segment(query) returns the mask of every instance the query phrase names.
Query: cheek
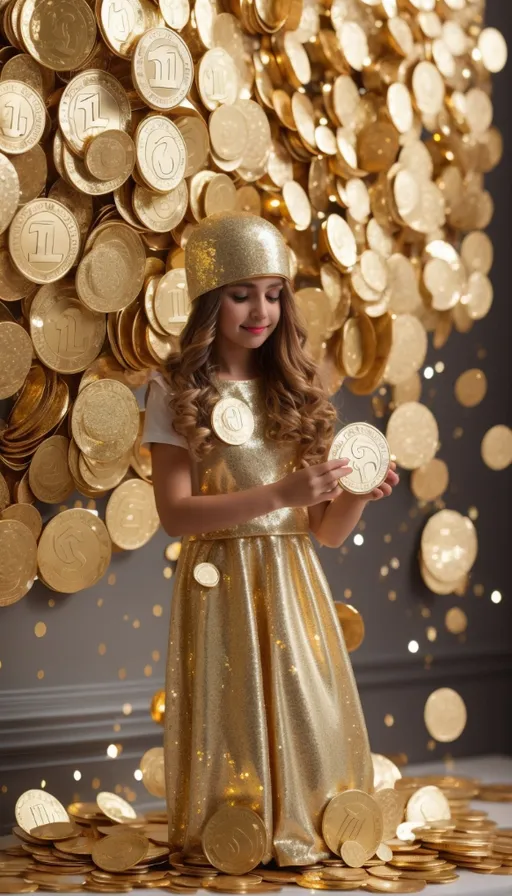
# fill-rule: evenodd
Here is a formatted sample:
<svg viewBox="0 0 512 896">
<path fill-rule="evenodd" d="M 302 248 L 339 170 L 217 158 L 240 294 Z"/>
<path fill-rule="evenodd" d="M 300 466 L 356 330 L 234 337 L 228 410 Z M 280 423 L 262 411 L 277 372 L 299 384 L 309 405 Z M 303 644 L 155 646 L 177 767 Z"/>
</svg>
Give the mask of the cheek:
<svg viewBox="0 0 512 896">
<path fill-rule="evenodd" d="M 222 331 L 230 330 L 233 328 L 238 326 L 244 320 L 244 310 L 243 306 L 232 303 L 227 303 L 220 308 L 219 315 L 219 326 Z"/>
</svg>

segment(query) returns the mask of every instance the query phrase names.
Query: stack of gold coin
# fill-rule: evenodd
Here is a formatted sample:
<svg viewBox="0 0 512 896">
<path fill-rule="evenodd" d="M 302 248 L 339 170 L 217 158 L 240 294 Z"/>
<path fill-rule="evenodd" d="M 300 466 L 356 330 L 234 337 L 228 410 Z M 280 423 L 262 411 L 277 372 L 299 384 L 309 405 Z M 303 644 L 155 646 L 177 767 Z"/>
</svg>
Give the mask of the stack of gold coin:
<svg viewBox="0 0 512 896">
<path fill-rule="evenodd" d="M 493 202 L 483 179 L 500 161 L 504 144 L 493 122 L 490 78 L 506 64 L 507 50 L 502 34 L 484 26 L 479 6 L 466 0 L 437 4 L 366 0 L 334 3 L 325 17 L 311 3 L 240 0 L 131 0 L 113 4 L 108 0 L 60 0 L 58 15 L 50 0 L 0 2 L 0 25 L 5 41 L 0 56 L 0 174 L 3 186 L 0 209 L 0 396 L 12 402 L 0 435 L 0 462 L 9 479 L 9 501 L 33 500 L 28 469 L 36 452 L 50 437 L 70 437 L 65 419 L 76 396 L 89 385 L 108 378 L 132 389 L 147 381 L 149 369 L 165 365 L 186 322 L 190 308 L 183 273 L 183 249 L 194 225 L 221 209 L 243 209 L 272 219 L 288 243 L 299 309 L 326 388 L 334 393 L 344 380 L 355 395 L 369 395 L 382 385 L 392 385 L 395 405 L 387 436 L 399 464 L 416 471 L 433 461 L 439 440 L 436 420 L 419 398 L 417 375 L 424 362 L 428 332 L 436 349 L 448 342 L 452 328 L 465 333 L 492 308 L 492 243 L 483 232 L 493 217 Z M 78 411 L 73 414 L 68 460 L 73 484 L 91 500 L 119 486 L 130 465 L 142 480 L 150 480 L 149 458 L 135 441 L 95 457 L 82 446 Z M 508 443 L 497 452 L 492 432 L 484 441 L 483 459 L 497 470 L 508 464 Z M 38 477 L 35 462 L 31 481 L 44 500 L 63 493 Z M 453 584 L 423 564 L 433 591 Z M 118 443 L 103 428 L 101 444 Z M 64 20 L 67 40 L 54 40 Z"/>
</svg>

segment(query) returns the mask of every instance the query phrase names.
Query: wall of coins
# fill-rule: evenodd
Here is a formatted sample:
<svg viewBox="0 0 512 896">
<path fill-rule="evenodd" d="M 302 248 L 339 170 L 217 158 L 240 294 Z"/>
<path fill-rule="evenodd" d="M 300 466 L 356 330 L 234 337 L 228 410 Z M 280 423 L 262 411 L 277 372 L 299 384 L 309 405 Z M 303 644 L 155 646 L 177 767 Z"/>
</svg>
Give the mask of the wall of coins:
<svg viewBox="0 0 512 896">
<path fill-rule="evenodd" d="M 379 749 L 404 749 L 390 710 L 384 723 L 376 692 L 365 694 L 366 668 L 402 651 L 404 664 L 416 653 L 428 672 L 443 627 L 443 656 L 466 649 L 469 610 L 460 606 L 465 597 L 488 597 L 499 614 L 504 581 L 497 582 L 492 540 L 478 524 L 477 483 L 463 495 L 472 472 L 459 455 L 465 432 L 474 432 L 473 468 L 495 476 L 480 498 L 488 502 L 498 474 L 512 462 L 512 432 L 504 413 L 482 414 L 491 377 L 482 360 L 491 346 L 492 303 L 493 219 L 495 201 L 484 180 L 502 160 L 503 139 L 493 120 L 491 78 L 505 67 L 508 49 L 500 31 L 486 23 L 483 0 L 290 0 L 266 2 L 116 0 L 0 0 L 0 401 L 0 613 L 37 644 L 21 669 L 11 642 L 2 644 L 1 669 L 9 688 L 50 690 L 64 681 L 97 685 L 109 680 L 119 683 L 119 709 L 110 727 L 115 748 L 133 713 L 151 722 L 148 707 L 163 669 L 170 588 L 178 548 L 158 533 L 149 455 L 140 445 L 144 388 L 151 370 L 166 361 L 186 320 L 188 305 L 182 253 L 193 224 L 215 211 L 238 208 L 268 217 L 282 230 L 290 249 L 298 300 L 326 387 L 347 419 L 373 419 L 385 432 L 405 476 L 392 512 L 378 505 L 340 554 L 321 553 L 336 599 L 362 608 L 367 637 L 356 658 L 373 741 Z M 385 599 L 405 642 L 383 645 L 371 621 L 373 593 Z M 499 624 L 478 617 L 483 641 L 503 646 Z M 417 756 L 439 742 L 420 726 L 410 754 Z M 129 681 L 142 682 L 139 704 L 129 703 Z M 487 421 L 484 429 L 460 417 L 472 413 Z M 428 621 L 447 599 L 442 625 Z M 466 474 L 457 482 L 453 469 L 460 463 Z M 433 689 L 425 681 L 421 709 Z"/>
</svg>

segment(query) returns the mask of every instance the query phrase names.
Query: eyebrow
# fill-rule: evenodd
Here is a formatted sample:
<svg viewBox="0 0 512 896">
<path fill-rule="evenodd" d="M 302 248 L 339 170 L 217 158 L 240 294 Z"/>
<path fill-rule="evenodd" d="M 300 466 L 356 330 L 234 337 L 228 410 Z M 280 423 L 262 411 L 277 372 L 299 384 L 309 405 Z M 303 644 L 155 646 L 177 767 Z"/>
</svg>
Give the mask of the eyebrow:
<svg viewBox="0 0 512 896">
<path fill-rule="evenodd" d="M 255 283 L 250 283 L 241 282 L 231 285 L 234 287 L 244 287 L 248 289 L 252 289 L 255 288 Z M 268 285 L 266 289 L 272 289 L 283 285 L 281 281 L 277 281 Z"/>
</svg>

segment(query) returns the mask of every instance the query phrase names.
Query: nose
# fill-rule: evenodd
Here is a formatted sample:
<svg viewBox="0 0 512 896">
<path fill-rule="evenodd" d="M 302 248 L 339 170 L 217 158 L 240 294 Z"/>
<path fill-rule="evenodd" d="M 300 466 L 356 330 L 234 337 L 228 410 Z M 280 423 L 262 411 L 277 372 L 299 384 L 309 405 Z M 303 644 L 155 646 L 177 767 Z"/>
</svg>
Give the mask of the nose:
<svg viewBox="0 0 512 896">
<path fill-rule="evenodd" d="M 253 297 L 251 304 L 250 315 L 251 319 L 255 321 L 261 321 L 266 319 L 267 315 L 266 303 L 266 299 L 264 294 L 258 295 Z"/>
</svg>

